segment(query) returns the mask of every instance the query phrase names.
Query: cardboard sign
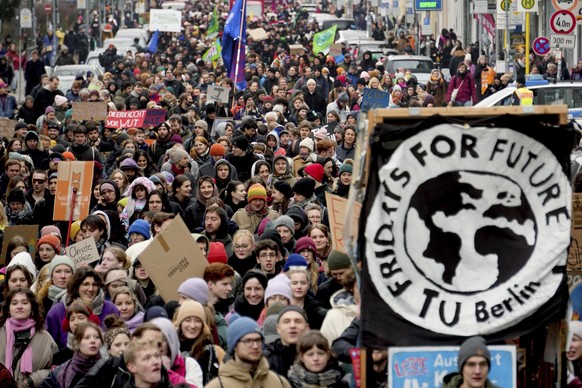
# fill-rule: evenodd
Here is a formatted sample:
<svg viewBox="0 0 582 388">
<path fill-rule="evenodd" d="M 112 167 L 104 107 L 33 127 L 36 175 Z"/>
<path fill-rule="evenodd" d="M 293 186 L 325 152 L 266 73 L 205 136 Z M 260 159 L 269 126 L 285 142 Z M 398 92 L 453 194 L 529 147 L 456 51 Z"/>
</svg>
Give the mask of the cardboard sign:
<svg viewBox="0 0 582 388">
<path fill-rule="evenodd" d="M 367 112 L 370 110 L 380 108 L 385 108 L 389 106 L 390 98 L 390 93 L 379 90 L 368 88 L 364 89 L 362 104 L 361 109 L 362 112 Z"/>
<path fill-rule="evenodd" d="M 162 123 L 166 120 L 166 110 L 164 109 L 147 109 L 146 111 L 146 115 L 144 119 L 142 127 L 143 126 L 156 126 Z"/>
<path fill-rule="evenodd" d="M 328 55 L 335 56 L 333 57 L 337 56 L 342 55 L 342 44 L 340 43 L 333 43 L 330 47 Z"/>
<path fill-rule="evenodd" d="M 567 266 L 568 271 L 573 270 L 582 270 L 582 193 L 572 193 L 572 218 L 571 243 L 569 248 Z"/>
<path fill-rule="evenodd" d="M 89 213 L 89 208 L 91 195 L 93 195 L 92 186 L 94 166 L 94 162 L 85 162 L 76 161 L 72 162 L 58 162 L 58 176 L 53 217 L 53 221 L 68 221 L 71 215 L 73 194 L 76 195 L 72 221 L 76 221 L 85 218 Z"/>
<path fill-rule="evenodd" d="M 222 102 L 223 103 L 228 104 L 229 100 L 229 98 L 230 88 L 222 87 L 214 85 L 209 85 L 208 88 L 207 93 L 207 97 L 208 101 L 218 102 Z"/>
<path fill-rule="evenodd" d="M 133 127 L 138 128 L 142 127 L 146 116 L 146 110 L 128 110 L 124 111 L 109 111 L 105 127 L 110 128 L 129 128 Z"/>
<path fill-rule="evenodd" d="M 102 82 L 97 79 L 93 79 L 88 86 L 89 91 L 94 90 L 98 91 L 102 90 L 103 86 L 104 86 L 103 82 Z"/>
<path fill-rule="evenodd" d="M 36 244 L 38 239 L 39 229 L 39 225 L 18 225 L 16 226 L 6 226 L 4 230 L 4 239 L 3 239 L 1 255 L 4 264 L 6 263 L 7 249 L 9 241 L 13 238 L 17 236 L 23 237 L 28 244 L 28 251 L 34 259 L 36 248 Z"/>
<path fill-rule="evenodd" d="M 145 268 L 160 294 L 166 302 L 173 300 L 178 300 L 177 287 L 185 280 L 192 277 L 198 277 L 202 278 L 204 270 L 209 263 L 201 252 L 181 217 L 177 216 L 170 224 L 166 230 L 157 235 L 153 241 L 149 244 L 139 256 L 140 261 Z"/>
<path fill-rule="evenodd" d="M 290 55 L 300 55 L 304 54 L 304 46 L 302 45 L 289 45 Z"/>
<path fill-rule="evenodd" d="M 392 347 L 388 349 L 389 355 L 388 387 L 394 388 L 417 387 L 441 387 L 443 378 L 449 373 L 458 372 L 457 359 L 459 347 L 444 346 L 442 347 Z M 488 346 L 491 356 L 491 366 L 488 378 L 495 386 L 507 388 L 516 388 L 516 351 L 515 346 L 507 345 Z"/>
<path fill-rule="evenodd" d="M 72 106 L 73 112 L 72 120 L 94 120 L 99 121 L 107 119 L 108 115 L 107 107 L 108 109 L 107 102 L 73 102 Z"/>
<path fill-rule="evenodd" d="M 94 238 L 90 237 L 92 238 L 85 239 L 68 247 L 65 249 L 67 256 L 71 258 L 75 263 L 77 267 L 88 264 L 92 263 L 99 260 L 100 256 L 96 246 Z"/>
<path fill-rule="evenodd" d="M 7 118 L 1 117 L 0 120 L 0 137 L 5 137 L 9 139 L 13 138 L 15 132 L 14 130 L 15 126 L 18 122 L 19 121 L 9 119 Z"/>
<path fill-rule="evenodd" d="M 333 194 L 326 192 L 326 199 L 330 226 L 330 230 L 332 237 L 333 248 L 344 253 L 347 253 L 343 242 L 344 236 L 343 234 L 346 221 L 346 211 L 348 203 L 348 200 Z M 356 202 L 350 223 L 356 226 L 353 231 L 351 238 L 357 240 L 358 232 L 357 224 L 358 225 L 361 208 L 361 204 L 357 203 Z"/>
<path fill-rule="evenodd" d="M 252 29 L 248 30 L 248 32 L 251 38 L 256 41 L 260 41 L 268 38 L 267 31 L 263 28 L 259 28 L 255 29 Z"/>
</svg>

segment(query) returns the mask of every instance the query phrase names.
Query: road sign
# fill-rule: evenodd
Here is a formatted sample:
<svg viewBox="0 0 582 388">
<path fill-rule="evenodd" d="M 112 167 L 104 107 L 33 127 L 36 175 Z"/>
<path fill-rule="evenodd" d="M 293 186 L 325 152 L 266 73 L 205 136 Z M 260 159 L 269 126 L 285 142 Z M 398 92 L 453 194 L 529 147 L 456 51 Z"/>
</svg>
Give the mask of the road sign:
<svg viewBox="0 0 582 388">
<path fill-rule="evenodd" d="M 414 3 L 414 9 L 417 11 L 441 11 L 442 9 L 442 0 L 415 0 Z"/>
<path fill-rule="evenodd" d="M 545 55 L 549 53 L 551 49 L 548 38 L 542 36 L 535 39 L 533 43 L 533 48 L 534 52 L 538 55 Z"/>
<path fill-rule="evenodd" d="M 550 34 L 550 47 L 556 48 L 573 49 L 575 48 L 576 38 L 575 34 L 568 35 L 564 34 Z"/>
<path fill-rule="evenodd" d="M 503 13 L 510 10 L 511 5 L 512 1 L 510 0 L 497 0 L 498 9 L 497 10 L 498 13 Z"/>
<path fill-rule="evenodd" d="M 32 28 L 32 14 L 31 10 L 27 8 L 24 8 L 20 10 L 20 27 L 21 29 L 28 28 Z"/>
<path fill-rule="evenodd" d="M 488 1 L 486 0 L 475 0 L 474 3 L 474 13 L 477 14 L 487 14 L 488 12 Z"/>
<path fill-rule="evenodd" d="M 50 4 L 45 4 L 44 9 L 46 13 L 50 13 L 52 10 L 52 8 Z"/>
<path fill-rule="evenodd" d="M 571 10 L 577 6 L 578 2 L 578 0 L 552 0 L 552 4 L 555 10 Z"/>
<path fill-rule="evenodd" d="M 550 19 L 550 27 L 554 33 L 559 34 L 570 34 L 575 30 L 576 26 L 576 19 L 575 15 L 571 12 L 566 10 L 560 10 L 553 13 Z"/>
<path fill-rule="evenodd" d="M 517 0 L 518 10 L 520 12 L 538 12 L 538 0 Z"/>
</svg>

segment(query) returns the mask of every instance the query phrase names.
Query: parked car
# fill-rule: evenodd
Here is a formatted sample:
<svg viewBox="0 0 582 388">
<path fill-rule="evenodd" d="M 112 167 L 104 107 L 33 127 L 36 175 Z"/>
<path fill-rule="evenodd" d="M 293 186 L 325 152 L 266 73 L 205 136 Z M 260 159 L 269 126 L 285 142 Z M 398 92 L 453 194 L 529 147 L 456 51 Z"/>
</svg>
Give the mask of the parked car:
<svg viewBox="0 0 582 388">
<path fill-rule="evenodd" d="M 85 64 L 83 65 L 77 65 L 55 66 L 52 70 L 50 74 L 54 75 L 59 77 L 59 90 L 66 94 L 66 92 L 70 89 L 72 84 L 77 76 L 82 75 L 86 80 L 86 75 L 88 71 L 93 72 L 94 76 L 97 77 L 102 74 L 101 69 L 90 65 Z"/>
<path fill-rule="evenodd" d="M 568 107 L 568 112 L 569 118 L 575 120 L 582 125 L 582 82 L 578 81 L 562 81 L 555 83 L 551 83 L 547 81 L 538 81 L 529 79 L 526 83 L 527 88 L 534 92 L 534 105 L 549 105 L 566 104 Z M 512 94 L 517 89 L 513 84 L 491 95 L 475 105 L 477 107 L 487 107 L 511 105 Z"/>
<path fill-rule="evenodd" d="M 425 56 L 403 55 L 391 55 L 386 58 L 385 59 L 384 63 L 386 71 L 391 74 L 396 74 L 399 68 L 411 71 L 413 75 L 415 75 L 419 83 L 426 84 L 429 80 L 431 71 L 436 68 L 431 58 Z"/>
</svg>

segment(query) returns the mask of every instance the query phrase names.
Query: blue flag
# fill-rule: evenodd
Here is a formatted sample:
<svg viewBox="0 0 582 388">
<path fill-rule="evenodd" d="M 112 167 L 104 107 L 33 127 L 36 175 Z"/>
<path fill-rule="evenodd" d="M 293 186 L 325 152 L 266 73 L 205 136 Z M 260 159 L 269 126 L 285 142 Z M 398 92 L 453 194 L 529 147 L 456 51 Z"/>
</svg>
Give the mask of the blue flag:
<svg viewBox="0 0 582 388">
<path fill-rule="evenodd" d="M 246 87 L 246 82 L 244 77 L 246 42 L 246 0 L 236 0 L 229 14 L 225 24 L 222 40 L 222 56 L 225 67 L 228 72 L 229 76 L 235 83 L 238 90 L 244 90 Z"/>
<path fill-rule="evenodd" d="M 147 51 L 151 53 L 156 53 L 158 48 L 159 34 L 159 30 L 156 30 L 152 36 L 149 43 L 147 47 Z"/>
</svg>

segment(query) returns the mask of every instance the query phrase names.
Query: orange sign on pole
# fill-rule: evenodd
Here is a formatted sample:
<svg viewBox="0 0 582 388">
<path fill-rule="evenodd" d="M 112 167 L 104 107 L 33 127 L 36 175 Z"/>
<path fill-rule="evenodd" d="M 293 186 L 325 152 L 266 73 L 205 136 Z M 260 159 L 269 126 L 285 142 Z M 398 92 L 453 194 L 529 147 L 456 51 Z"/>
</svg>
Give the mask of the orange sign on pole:
<svg viewBox="0 0 582 388">
<path fill-rule="evenodd" d="M 72 220 L 75 221 L 85 218 L 89 213 L 89 208 L 92 191 L 92 186 L 94 162 L 83 162 L 75 161 L 73 162 L 59 162 L 58 167 L 58 173 L 55 203 L 53 218 L 54 221 L 69 221 L 73 204 L 74 201 L 74 210 L 72 214 Z M 73 200 L 74 192 L 76 195 Z"/>
</svg>

